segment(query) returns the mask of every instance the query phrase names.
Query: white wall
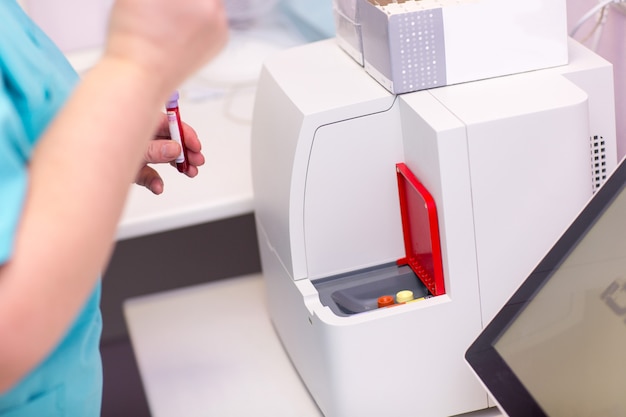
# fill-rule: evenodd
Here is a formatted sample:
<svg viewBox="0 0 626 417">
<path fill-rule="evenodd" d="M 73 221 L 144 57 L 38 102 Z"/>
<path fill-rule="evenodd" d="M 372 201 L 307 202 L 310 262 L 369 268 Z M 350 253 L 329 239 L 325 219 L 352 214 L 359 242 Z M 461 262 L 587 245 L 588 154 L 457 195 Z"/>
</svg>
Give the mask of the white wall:
<svg viewBox="0 0 626 417">
<path fill-rule="evenodd" d="M 623 9 L 609 8 L 602 31 L 602 35 L 596 49 L 597 53 L 614 64 L 614 76 L 616 103 L 616 111 L 618 146 L 618 157 L 623 157 L 626 153 L 626 45 L 624 41 L 626 37 L 626 2 Z M 598 0 L 568 0 L 568 21 L 571 29 L 586 12 L 598 4 Z M 576 34 L 575 38 L 581 41 L 588 37 L 596 21 L 595 17 L 581 27 Z M 594 46 L 594 40 L 592 35 L 584 44 L 591 48 Z M 622 14 L 619 10 L 625 10 Z"/>
<path fill-rule="evenodd" d="M 103 44 L 106 31 L 108 11 L 113 0 L 18 0 L 29 14 L 56 42 L 64 51 L 70 51 L 98 46 Z"/>
</svg>

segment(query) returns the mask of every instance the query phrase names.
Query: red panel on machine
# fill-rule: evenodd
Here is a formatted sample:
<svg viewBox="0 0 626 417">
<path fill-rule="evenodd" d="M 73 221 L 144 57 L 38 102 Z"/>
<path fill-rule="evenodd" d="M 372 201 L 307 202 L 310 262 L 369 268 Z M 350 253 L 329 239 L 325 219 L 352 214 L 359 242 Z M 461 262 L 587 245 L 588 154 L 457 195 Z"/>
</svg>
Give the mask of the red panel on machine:
<svg viewBox="0 0 626 417">
<path fill-rule="evenodd" d="M 434 200 L 431 195 L 404 163 L 396 164 L 401 213 L 406 257 L 398 260 L 397 264 L 408 264 L 415 273 L 434 296 L 445 294 L 439 230 L 437 212 Z"/>
</svg>

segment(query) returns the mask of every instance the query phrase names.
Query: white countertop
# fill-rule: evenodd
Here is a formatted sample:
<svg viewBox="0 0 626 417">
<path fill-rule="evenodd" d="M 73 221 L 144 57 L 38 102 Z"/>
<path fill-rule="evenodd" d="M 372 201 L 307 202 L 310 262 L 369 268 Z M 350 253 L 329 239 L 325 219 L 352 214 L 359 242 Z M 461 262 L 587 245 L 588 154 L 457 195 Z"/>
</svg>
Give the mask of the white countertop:
<svg viewBox="0 0 626 417">
<path fill-rule="evenodd" d="M 248 416 L 287 417 L 323 417 L 310 396 L 285 352 L 273 327 L 266 307 L 265 286 L 261 274 L 253 274 L 131 299 L 125 303 L 124 310 L 131 339 L 152 417 Z M 465 417 L 497 417 L 501 415 L 497 408 L 466 414 Z"/>
<path fill-rule="evenodd" d="M 132 343 L 152 416 L 156 417 L 235 416 L 300 417 L 322 417 L 321 413 L 309 395 L 284 352 L 265 311 L 264 286 L 260 275 L 251 275 L 132 299 L 126 302 L 124 308 Z"/>
<path fill-rule="evenodd" d="M 222 53 L 214 60 L 181 86 L 180 112 L 183 119 L 197 131 L 202 142 L 206 161 L 196 178 L 190 179 L 168 165 L 155 165 L 165 181 L 165 192 L 158 197 L 140 186 L 132 187 L 118 230 L 118 240 L 140 236 L 254 212 L 250 162 L 250 133 L 256 82 L 263 60 L 276 51 L 307 42 L 302 36 L 281 13 L 272 13 L 248 27 L 231 30 L 229 42 Z M 101 53 L 97 49 L 68 53 L 68 59 L 80 73 L 87 71 Z"/>
</svg>

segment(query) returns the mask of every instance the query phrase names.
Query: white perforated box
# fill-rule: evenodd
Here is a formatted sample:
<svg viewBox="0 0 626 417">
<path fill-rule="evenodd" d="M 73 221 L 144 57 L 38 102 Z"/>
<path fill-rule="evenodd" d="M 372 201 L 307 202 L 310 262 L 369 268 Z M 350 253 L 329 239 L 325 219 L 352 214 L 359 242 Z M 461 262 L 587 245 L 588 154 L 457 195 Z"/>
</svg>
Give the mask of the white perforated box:
<svg viewBox="0 0 626 417">
<path fill-rule="evenodd" d="M 391 92 L 397 94 L 568 64 L 567 43 L 566 0 L 530 0 L 522 2 L 515 0 L 393 0 L 357 0 L 356 23 L 361 27 L 363 64 L 368 73 Z"/>
</svg>

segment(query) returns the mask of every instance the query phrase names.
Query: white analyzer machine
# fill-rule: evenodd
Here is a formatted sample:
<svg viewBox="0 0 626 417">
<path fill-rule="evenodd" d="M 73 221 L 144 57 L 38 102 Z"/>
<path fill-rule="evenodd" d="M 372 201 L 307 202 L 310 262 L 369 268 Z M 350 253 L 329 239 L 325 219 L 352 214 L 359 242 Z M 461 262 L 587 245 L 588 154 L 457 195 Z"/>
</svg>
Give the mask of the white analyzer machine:
<svg viewBox="0 0 626 417">
<path fill-rule="evenodd" d="M 574 218 L 616 163 L 616 147 L 612 65 L 570 39 L 567 65 L 397 95 L 386 90 L 330 39 L 283 51 L 267 60 L 260 76 L 252 125 L 252 168 L 257 228 L 270 315 L 285 349 L 313 398 L 326 417 L 449 416 L 486 408 L 495 405 L 463 359 L 466 349 Z M 402 291 L 411 291 L 418 301 L 378 308 L 379 299 Z"/>
</svg>

